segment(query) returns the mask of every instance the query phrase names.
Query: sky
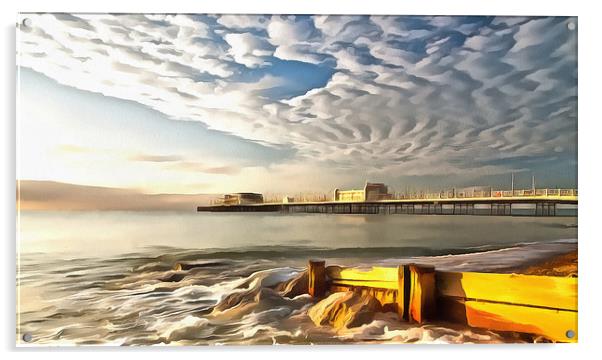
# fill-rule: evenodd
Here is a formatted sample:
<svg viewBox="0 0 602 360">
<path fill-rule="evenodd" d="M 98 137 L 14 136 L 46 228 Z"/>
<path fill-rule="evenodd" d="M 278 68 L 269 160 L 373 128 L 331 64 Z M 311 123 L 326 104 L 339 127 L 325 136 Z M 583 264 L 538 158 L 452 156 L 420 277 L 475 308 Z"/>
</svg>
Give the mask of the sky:
<svg viewBox="0 0 602 360">
<path fill-rule="evenodd" d="M 515 173 L 517 187 L 530 188 L 533 174 L 539 187 L 577 187 L 577 18 L 560 17 L 339 16 L 25 14 L 31 21 L 18 29 L 19 94 L 18 99 L 18 178 L 36 183 L 53 182 L 86 186 L 127 189 L 150 194 L 190 194 L 246 191 L 292 193 L 361 187 L 366 180 L 386 182 L 393 190 L 446 188 L 479 185 L 510 188 L 510 174 Z"/>
</svg>

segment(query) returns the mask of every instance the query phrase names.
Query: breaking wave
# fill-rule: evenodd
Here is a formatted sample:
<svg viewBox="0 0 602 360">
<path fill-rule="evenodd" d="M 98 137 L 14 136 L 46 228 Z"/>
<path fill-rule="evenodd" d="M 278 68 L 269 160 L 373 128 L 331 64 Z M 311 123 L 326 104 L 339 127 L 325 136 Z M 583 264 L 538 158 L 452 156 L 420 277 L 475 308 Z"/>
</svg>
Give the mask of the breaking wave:
<svg viewBox="0 0 602 360">
<path fill-rule="evenodd" d="M 357 328 L 335 331 L 328 327 L 316 327 L 306 314 L 314 300 L 307 295 L 295 292 L 293 281 L 302 277 L 307 259 L 317 257 L 326 259 L 328 264 L 362 266 L 377 265 L 390 266 L 406 261 L 435 264 L 439 269 L 469 271 L 499 271 L 577 248 L 576 239 L 549 242 L 517 244 L 503 248 L 489 246 L 464 249 L 430 249 L 417 247 L 328 249 L 284 246 L 244 248 L 233 250 L 195 250 L 160 247 L 107 259 L 79 258 L 62 260 L 45 258 L 42 254 L 25 254 L 21 256 L 19 318 L 19 334 L 30 333 L 33 337 L 32 344 L 60 345 L 91 344 L 131 345 L 156 344 L 185 345 L 258 344 L 400 343 L 417 342 L 468 343 L 521 341 L 501 334 L 441 323 L 418 326 L 401 322 L 391 313 L 378 313 L 372 322 Z"/>
</svg>

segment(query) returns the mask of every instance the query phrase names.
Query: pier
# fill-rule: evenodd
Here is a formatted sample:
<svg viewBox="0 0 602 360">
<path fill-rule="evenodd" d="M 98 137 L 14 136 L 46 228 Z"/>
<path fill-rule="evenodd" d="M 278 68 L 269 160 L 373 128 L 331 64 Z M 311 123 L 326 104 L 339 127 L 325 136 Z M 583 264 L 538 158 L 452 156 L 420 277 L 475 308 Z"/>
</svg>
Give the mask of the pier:
<svg viewBox="0 0 602 360">
<path fill-rule="evenodd" d="M 267 203 L 228 205 L 222 204 L 197 207 L 197 211 L 222 212 L 268 212 L 301 213 L 350 214 L 401 214 L 444 215 L 476 215 L 509 216 L 517 215 L 526 216 L 558 216 L 558 205 L 578 205 L 578 194 L 576 189 L 538 189 L 536 190 L 494 191 L 483 194 L 473 194 L 469 197 L 465 197 L 460 194 L 452 194 L 440 193 L 423 196 L 371 201 L 338 201 Z M 530 211 L 516 211 L 522 207 L 527 207 Z"/>
</svg>

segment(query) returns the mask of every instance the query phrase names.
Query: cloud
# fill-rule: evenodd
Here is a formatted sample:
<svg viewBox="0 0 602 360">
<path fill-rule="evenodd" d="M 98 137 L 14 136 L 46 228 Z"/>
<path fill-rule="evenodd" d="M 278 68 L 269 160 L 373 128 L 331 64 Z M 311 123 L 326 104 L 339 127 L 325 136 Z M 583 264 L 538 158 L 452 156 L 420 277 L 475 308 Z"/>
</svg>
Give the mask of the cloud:
<svg viewBox="0 0 602 360">
<path fill-rule="evenodd" d="M 183 157 L 176 155 L 156 155 L 142 154 L 141 154 L 133 156 L 128 159 L 133 161 L 152 162 L 170 162 L 181 161 Z"/>
<path fill-rule="evenodd" d="M 253 29 L 260 30 L 265 29 L 270 20 L 270 16 L 244 15 L 219 15 L 216 21 L 220 24 L 229 29 L 243 30 L 248 29 Z"/>
<path fill-rule="evenodd" d="M 146 194 L 134 189 L 124 189 L 77 185 L 50 181 L 29 181 L 21 180 L 18 184 L 18 207 L 22 210 L 139 210 L 147 211 L 152 210 L 184 210 L 191 211 L 200 205 L 209 204 L 211 200 L 218 198 L 218 194 Z M 202 188 L 197 184 L 197 188 Z"/>
<path fill-rule="evenodd" d="M 161 163 L 165 164 L 165 169 L 183 172 L 191 172 L 221 175 L 231 175 L 239 173 L 241 169 L 241 166 L 229 165 L 220 165 L 210 164 L 203 162 L 195 161 L 188 159 L 180 155 L 169 155 L 147 154 L 138 154 L 127 157 L 127 161 L 156 163 L 161 164 Z"/>
<path fill-rule="evenodd" d="M 276 45 L 285 45 L 300 42 L 309 42 L 318 35 L 313 22 L 309 19 L 295 19 L 295 16 L 274 16 L 268 25 L 267 30 L 270 42 Z"/>
<path fill-rule="evenodd" d="M 231 33 L 225 35 L 224 39 L 230 46 L 229 53 L 234 57 L 235 61 L 248 67 L 252 68 L 268 64 L 264 58 L 273 54 L 273 48 L 266 40 L 254 35 L 250 33 Z"/>
<path fill-rule="evenodd" d="M 201 121 L 209 127 L 272 146 L 288 146 L 296 151 L 295 161 L 315 160 L 333 169 L 371 169 L 384 177 L 411 175 L 501 173 L 522 168 L 523 163 L 499 162 L 500 158 L 531 156 L 538 159 L 550 158 L 561 152 L 567 158 L 575 157 L 577 104 L 576 33 L 566 26 L 576 18 L 401 16 L 218 16 L 64 15 L 32 14 L 33 29 L 20 29 L 20 64 L 74 87 L 141 103 L 178 120 Z M 287 73 L 270 73 L 282 61 L 300 61 L 332 68 L 335 72 L 323 87 L 310 87 L 300 96 L 281 100 L 265 96 L 264 91 L 286 84 Z"/>
<path fill-rule="evenodd" d="M 197 172 L 209 174 L 226 175 L 232 175 L 240 173 L 241 168 L 237 166 L 230 165 L 220 166 L 209 165 L 204 163 L 193 161 L 179 161 L 175 163 L 170 165 L 169 169 L 180 171 Z"/>
<path fill-rule="evenodd" d="M 291 16 L 274 16 L 267 27 L 268 39 L 276 48 L 274 56 L 281 59 L 306 62 L 311 63 L 320 63 L 330 58 L 328 55 L 319 51 L 322 45 L 320 32 L 316 28 L 312 20 L 307 18 Z"/>
</svg>

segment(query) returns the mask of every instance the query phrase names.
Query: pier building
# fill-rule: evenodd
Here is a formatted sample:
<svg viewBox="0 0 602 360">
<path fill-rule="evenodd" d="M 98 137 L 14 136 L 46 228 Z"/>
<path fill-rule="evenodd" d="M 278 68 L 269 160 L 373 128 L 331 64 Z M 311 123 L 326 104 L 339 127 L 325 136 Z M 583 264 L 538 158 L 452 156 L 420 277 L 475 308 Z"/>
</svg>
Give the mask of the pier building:
<svg viewBox="0 0 602 360">
<path fill-rule="evenodd" d="M 224 195 L 220 202 L 224 205 L 241 205 L 256 204 L 260 204 L 264 202 L 262 194 L 258 193 L 243 192 L 241 193 L 233 193 Z"/>
<path fill-rule="evenodd" d="M 389 194 L 387 186 L 383 183 L 374 183 L 366 182 L 363 189 L 341 190 L 337 188 L 334 191 L 333 201 L 338 202 L 355 202 L 378 201 L 392 199 L 392 194 Z"/>
</svg>

